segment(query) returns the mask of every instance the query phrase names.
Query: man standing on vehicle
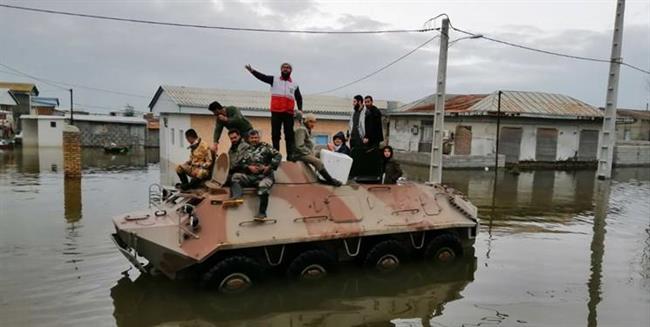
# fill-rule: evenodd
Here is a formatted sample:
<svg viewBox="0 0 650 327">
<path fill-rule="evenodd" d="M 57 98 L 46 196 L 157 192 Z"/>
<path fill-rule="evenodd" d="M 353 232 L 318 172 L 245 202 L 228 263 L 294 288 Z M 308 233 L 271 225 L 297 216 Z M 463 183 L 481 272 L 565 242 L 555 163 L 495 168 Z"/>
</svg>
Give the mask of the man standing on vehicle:
<svg viewBox="0 0 650 327">
<path fill-rule="evenodd" d="M 236 129 L 241 136 L 246 137 L 248 132 L 252 129 L 251 123 L 241 114 L 240 110 L 233 106 L 223 107 L 219 102 L 215 101 L 209 105 L 208 109 L 216 116 L 216 120 L 213 138 L 213 145 L 211 146 L 211 150 L 216 153 L 218 149 L 218 143 L 224 127 L 229 130 Z"/>
<path fill-rule="evenodd" d="M 281 64 L 281 72 L 280 76 L 273 76 L 262 74 L 251 67 L 251 64 L 244 67 L 254 76 L 261 81 L 270 85 L 271 96 L 270 109 L 271 113 L 272 135 L 273 148 L 279 151 L 280 147 L 281 129 L 284 129 L 285 142 L 287 155 L 290 160 L 294 145 L 294 134 L 293 127 L 294 107 L 297 105 L 298 110 L 302 111 L 302 97 L 297 83 L 291 78 L 292 66 L 288 63 Z"/>
<path fill-rule="evenodd" d="M 231 179 L 231 199 L 235 200 L 243 198 L 243 187 L 248 187 L 252 186 L 256 187 L 260 200 L 258 212 L 255 216 L 255 220 L 263 220 L 267 217 L 266 210 L 267 210 L 270 190 L 274 182 L 274 171 L 277 170 L 282 159 L 282 155 L 275 149 L 266 143 L 260 141 L 260 136 L 258 131 L 254 129 L 249 132 L 248 140 L 249 146 L 243 155 L 236 170 Z"/>
<path fill-rule="evenodd" d="M 350 148 L 351 152 L 350 155 L 353 159 L 353 163 L 350 174 L 350 177 L 355 177 L 360 174 L 359 170 L 362 165 L 363 147 L 363 138 L 365 134 L 365 117 L 366 111 L 364 107 L 364 99 L 360 94 L 353 97 L 353 112 L 350 118 L 348 134 L 350 142 Z"/>
</svg>

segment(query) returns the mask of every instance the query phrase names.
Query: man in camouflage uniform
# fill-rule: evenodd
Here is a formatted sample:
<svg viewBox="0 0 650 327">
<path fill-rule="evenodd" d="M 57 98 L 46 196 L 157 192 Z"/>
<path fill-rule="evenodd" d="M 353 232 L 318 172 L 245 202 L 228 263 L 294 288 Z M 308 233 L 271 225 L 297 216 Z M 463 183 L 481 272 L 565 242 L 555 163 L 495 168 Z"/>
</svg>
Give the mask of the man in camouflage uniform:
<svg viewBox="0 0 650 327">
<path fill-rule="evenodd" d="M 203 181 L 210 177 L 210 167 L 212 166 L 213 158 L 208 145 L 199 137 L 194 129 L 190 129 L 185 132 L 186 139 L 189 144 L 190 154 L 189 160 L 175 168 L 181 182 L 177 185 L 178 188 L 185 190 L 196 187 Z M 188 183 L 188 176 L 193 179 Z"/>
<path fill-rule="evenodd" d="M 229 180 L 232 175 L 240 170 L 240 163 L 243 158 L 243 155 L 248 151 L 249 145 L 241 136 L 239 130 L 235 129 L 228 130 L 228 134 L 231 144 L 231 146 L 228 152 L 229 156 L 230 169 L 229 174 Z"/>
<path fill-rule="evenodd" d="M 249 148 L 243 155 L 241 160 L 236 168 L 238 172 L 234 173 L 231 179 L 231 199 L 240 199 L 243 194 L 242 187 L 248 187 L 253 186 L 257 187 L 257 193 L 260 198 L 260 203 L 258 212 L 255 216 L 255 220 L 264 220 L 267 216 L 266 212 L 268 205 L 268 201 L 270 190 L 274 182 L 274 172 L 278 167 L 283 156 L 276 150 L 268 144 L 260 141 L 260 136 L 258 131 L 253 129 L 249 133 L 248 138 Z"/>
</svg>

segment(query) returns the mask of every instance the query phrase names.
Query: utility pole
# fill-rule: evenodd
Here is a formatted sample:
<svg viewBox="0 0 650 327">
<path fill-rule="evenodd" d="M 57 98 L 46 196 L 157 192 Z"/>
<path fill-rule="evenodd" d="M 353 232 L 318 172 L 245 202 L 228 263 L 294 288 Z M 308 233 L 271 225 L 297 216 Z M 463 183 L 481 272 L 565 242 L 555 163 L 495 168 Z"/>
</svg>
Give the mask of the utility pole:
<svg viewBox="0 0 650 327">
<path fill-rule="evenodd" d="M 501 105 L 501 98 L 502 92 L 500 89 L 498 92 L 497 117 L 496 133 L 495 152 L 495 181 L 498 167 L 499 143 L 500 139 L 500 127 Z"/>
<path fill-rule="evenodd" d="M 600 134 L 600 148 L 597 173 L 598 179 L 609 179 L 611 175 L 613 156 L 616 139 L 615 127 L 616 123 L 617 98 L 622 46 L 622 41 L 625 1 L 623 0 L 618 0 L 617 4 L 611 54 L 610 68 L 609 71 L 605 111 L 602 128 Z"/>
<path fill-rule="evenodd" d="M 74 115 L 73 98 L 73 88 L 69 89 L 70 95 L 70 125 L 74 125 Z"/>
<path fill-rule="evenodd" d="M 433 134 L 431 156 L 429 179 L 430 183 L 442 183 L 442 161 L 443 141 L 444 119 L 445 95 L 448 45 L 449 37 L 448 38 L 449 23 L 449 19 L 446 18 L 442 20 L 439 56 L 437 78 L 437 94 L 433 120 Z"/>
</svg>

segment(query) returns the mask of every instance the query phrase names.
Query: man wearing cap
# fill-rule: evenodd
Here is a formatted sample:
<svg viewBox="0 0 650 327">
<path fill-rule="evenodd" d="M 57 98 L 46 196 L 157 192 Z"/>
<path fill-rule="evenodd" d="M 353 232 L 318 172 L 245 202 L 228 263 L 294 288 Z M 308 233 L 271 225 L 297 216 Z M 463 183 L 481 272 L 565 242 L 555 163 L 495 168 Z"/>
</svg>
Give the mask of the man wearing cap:
<svg viewBox="0 0 650 327">
<path fill-rule="evenodd" d="M 292 66 L 288 63 L 281 64 L 281 72 L 280 76 L 273 76 L 262 74 L 251 67 L 251 64 L 244 67 L 254 76 L 261 81 L 270 85 L 271 96 L 270 109 L 271 113 L 272 135 L 272 140 L 273 146 L 276 150 L 280 149 L 281 128 L 284 129 L 286 152 L 289 157 L 293 150 L 294 144 L 293 118 L 294 114 L 294 108 L 297 104 L 298 111 L 302 111 L 302 97 L 297 83 L 291 78 Z"/>
<path fill-rule="evenodd" d="M 296 140 L 294 156 L 294 160 L 302 161 L 311 166 L 324 178 L 326 183 L 337 187 L 342 185 L 341 182 L 331 177 L 321 160 L 316 157 L 314 153 L 314 144 L 311 138 L 311 132 L 316 123 L 316 116 L 310 112 L 303 117 L 299 111 L 295 116 L 297 127 L 295 131 L 295 140 Z"/>
<path fill-rule="evenodd" d="M 236 172 L 232 175 L 231 182 L 231 199 L 241 199 L 243 195 L 243 191 L 242 187 L 256 187 L 260 200 L 258 212 L 255 216 L 255 219 L 264 220 L 267 216 L 266 212 L 267 210 L 270 190 L 274 182 L 274 171 L 278 168 L 282 158 L 282 155 L 268 144 L 260 141 L 260 136 L 258 131 L 254 129 L 249 132 L 248 139 L 249 147 L 242 156 L 237 167 L 232 167 Z"/>
<path fill-rule="evenodd" d="M 234 129 L 238 131 L 241 136 L 245 138 L 252 127 L 251 123 L 241 114 L 240 110 L 233 106 L 223 107 L 218 101 L 214 101 L 209 105 L 208 110 L 212 112 L 216 116 L 216 120 L 213 138 L 213 143 L 211 150 L 215 153 L 218 149 L 218 143 L 224 127 L 229 131 Z"/>
</svg>

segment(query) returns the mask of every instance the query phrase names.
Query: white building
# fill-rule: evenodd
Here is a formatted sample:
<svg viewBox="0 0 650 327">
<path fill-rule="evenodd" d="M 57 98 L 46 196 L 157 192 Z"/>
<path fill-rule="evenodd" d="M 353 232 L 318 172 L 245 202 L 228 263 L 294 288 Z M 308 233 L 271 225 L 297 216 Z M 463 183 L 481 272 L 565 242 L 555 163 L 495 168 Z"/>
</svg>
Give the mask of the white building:
<svg viewBox="0 0 650 327">
<path fill-rule="evenodd" d="M 601 127 L 603 114 L 595 107 L 565 95 L 536 92 L 503 91 L 501 95 L 500 118 L 499 153 L 505 155 L 506 164 L 541 162 L 547 163 L 570 162 L 595 162 L 598 152 L 599 131 Z M 496 150 L 498 91 L 491 94 L 457 95 L 447 95 L 445 107 L 445 154 L 463 156 L 494 156 Z M 433 111 L 435 96 L 429 96 L 390 112 L 389 144 L 397 150 L 415 152 L 430 153 L 433 127 Z"/>
</svg>

